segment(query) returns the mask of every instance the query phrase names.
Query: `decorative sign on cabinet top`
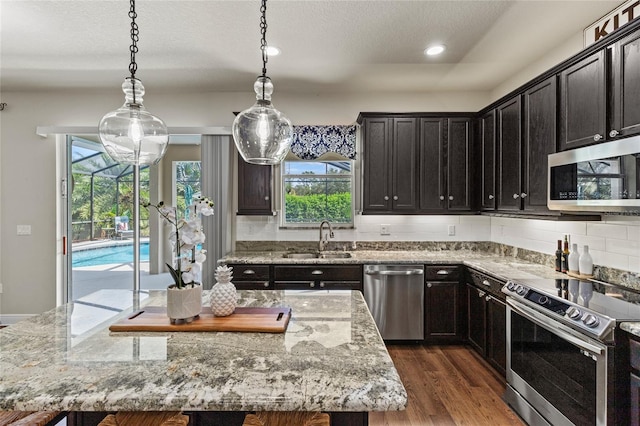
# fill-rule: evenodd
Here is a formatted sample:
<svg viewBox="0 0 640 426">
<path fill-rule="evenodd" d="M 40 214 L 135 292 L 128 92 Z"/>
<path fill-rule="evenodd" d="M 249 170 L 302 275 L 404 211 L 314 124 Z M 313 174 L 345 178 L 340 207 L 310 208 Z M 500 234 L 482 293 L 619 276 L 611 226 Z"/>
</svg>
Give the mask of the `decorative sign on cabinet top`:
<svg viewBox="0 0 640 426">
<path fill-rule="evenodd" d="M 591 25 L 584 30 L 584 48 L 596 42 L 607 35 L 637 18 L 640 14 L 640 0 L 629 0 Z"/>
</svg>

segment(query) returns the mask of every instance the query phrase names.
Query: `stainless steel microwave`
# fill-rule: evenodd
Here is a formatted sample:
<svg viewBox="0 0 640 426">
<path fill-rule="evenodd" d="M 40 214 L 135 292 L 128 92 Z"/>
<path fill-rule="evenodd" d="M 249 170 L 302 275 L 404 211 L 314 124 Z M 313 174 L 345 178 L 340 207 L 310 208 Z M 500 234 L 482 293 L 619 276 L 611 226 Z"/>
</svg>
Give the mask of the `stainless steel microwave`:
<svg viewBox="0 0 640 426">
<path fill-rule="evenodd" d="M 555 210 L 612 212 L 629 211 L 640 212 L 640 136 L 632 137 L 548 155 L 548 209 Z"/>
</svg>

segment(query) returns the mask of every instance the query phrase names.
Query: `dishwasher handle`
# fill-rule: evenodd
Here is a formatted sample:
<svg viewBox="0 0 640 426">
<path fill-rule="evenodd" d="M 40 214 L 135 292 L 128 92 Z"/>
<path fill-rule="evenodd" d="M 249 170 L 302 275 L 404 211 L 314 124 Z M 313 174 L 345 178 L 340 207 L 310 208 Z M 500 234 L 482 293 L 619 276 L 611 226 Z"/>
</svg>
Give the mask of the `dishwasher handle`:
<svg viewBox="0 0 640 426">
<path fill-rule="evenodd" d="M 423 275 L 424 271 L 421 269 L 411 269 L 409 270 L 392 270 L 370 271 L 366 271 L 364 272 L 368 275 L 403 275 L 401 276 L 408 275 Z"/>
</svg>

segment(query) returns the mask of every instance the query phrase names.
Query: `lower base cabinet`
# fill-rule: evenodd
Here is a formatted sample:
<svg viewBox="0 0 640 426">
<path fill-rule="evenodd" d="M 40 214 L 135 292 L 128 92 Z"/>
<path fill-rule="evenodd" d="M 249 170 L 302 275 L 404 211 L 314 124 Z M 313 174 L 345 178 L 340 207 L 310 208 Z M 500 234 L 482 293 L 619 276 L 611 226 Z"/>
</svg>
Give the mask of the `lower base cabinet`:
<svg viewBox="0 0 640 426">
<path fill-rule="evenodd" d="M 467 337 L 470 345 L 502 376 L 506 378 L 506 306 L 503 295 L 500 291 L 504 283 L 486 275 L 473 271 L 469 271 L 470 281 L 466 284 L 468 317 Z"/>
<path fill-rule="evenodd" d="M 274 288 L 270 278 L 270 265 L 232 264 L 226 265 L 232 268 L 232 281 L 237 290 L 270 290 Z"/>
<path fill-rule="evenodd" d="M 274 266 L 274 288 L 277 290 L 303 290 L 307 289 L 320 290 L 363 290 L 362 277 L 362 265 L 292 265 L 282 266 L 278 265 Z"/>
<path fill-rule="evenodd" d="M 425 343 L 434 343 L 463 342 L 465 337 L 465 319 L 464 298 L 460 296 L 462 292 L 460 281 L 463 269 L 457 265 L 425 265 L 425 296 L 424 301 L 425 323 Z"/>
</svg>

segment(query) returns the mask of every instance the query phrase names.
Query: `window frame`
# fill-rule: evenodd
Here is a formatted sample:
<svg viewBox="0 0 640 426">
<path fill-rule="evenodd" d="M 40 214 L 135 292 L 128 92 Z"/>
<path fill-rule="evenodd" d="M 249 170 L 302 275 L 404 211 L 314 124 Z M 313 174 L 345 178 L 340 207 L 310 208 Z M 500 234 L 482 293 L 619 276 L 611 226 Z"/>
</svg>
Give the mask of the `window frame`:
<svg viewBox="0 0 640 426">
<path fill-rule="evenodd" d="M 350 181 L 351 205 L 351 223 L 331 223 L 334 229 L 355 229 L 356 201 L 356 181 L 357 161 L 348 159 L 334 160 L 285 160 L 281 164 L 277 166 L 276 174 L 279 178 L 276 186 L 278 193 L 278 199 L 280 215 L 279 227 L 283 229 L 317 229 L 321 222 L 290 223 L 286 222 L 285 205 L 286 200 L 285 185 L 287 177 L 309 177 L 309 175 L 291 174 L 285 174 L 286 162 L 323 163 L 348 162 L 351 166 L 349 174 L 335 175 L 324 174 L 320 175 L 313 175 L 316 177 L 343 178 L 349 175 Z"/>
</svg>

